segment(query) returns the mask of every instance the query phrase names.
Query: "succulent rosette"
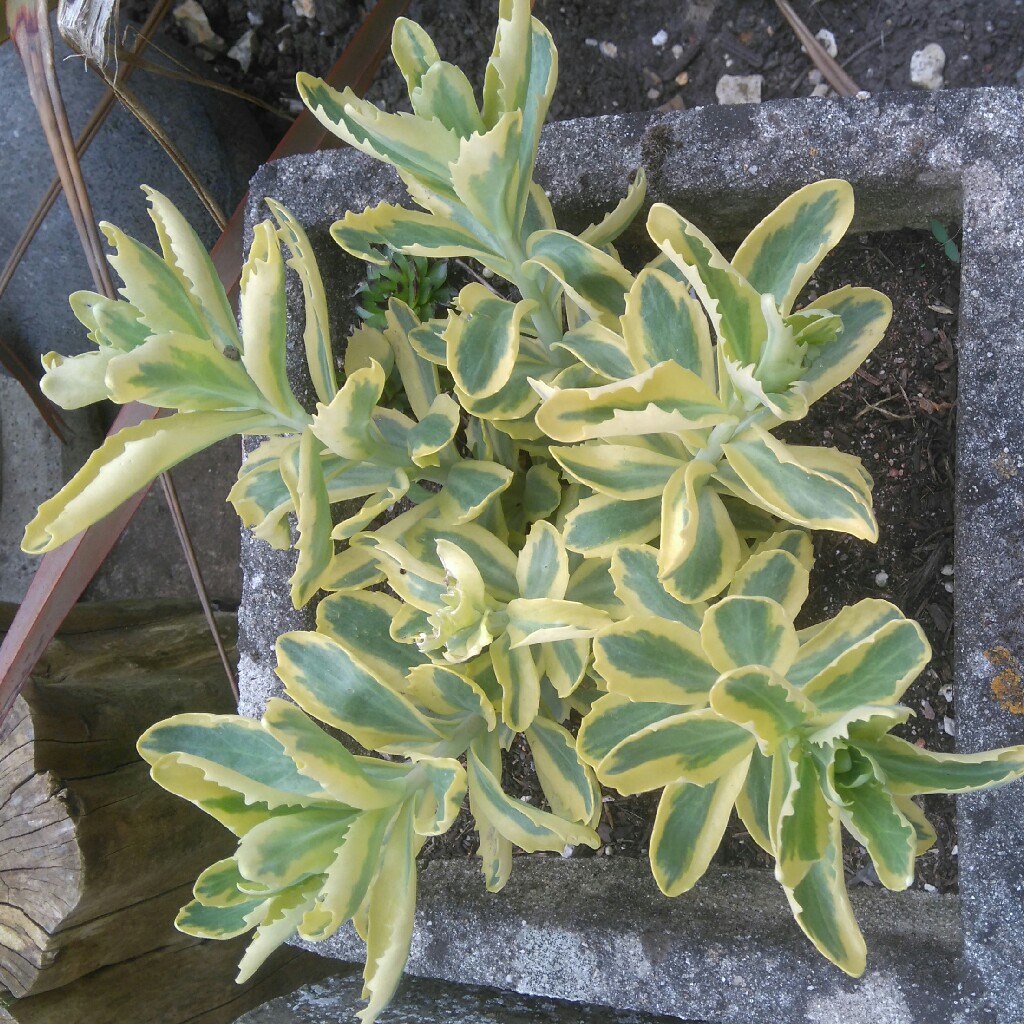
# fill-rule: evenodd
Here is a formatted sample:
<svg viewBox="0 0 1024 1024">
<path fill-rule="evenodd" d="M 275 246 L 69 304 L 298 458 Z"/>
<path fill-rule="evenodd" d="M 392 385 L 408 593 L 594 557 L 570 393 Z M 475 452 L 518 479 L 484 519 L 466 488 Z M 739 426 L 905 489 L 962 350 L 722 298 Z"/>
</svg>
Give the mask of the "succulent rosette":
<svg viewBox="0 0 1024 1024">
<path fill-rule="evenodd" d="M 786 530 L 760 544 L 736 574 L 725 597 L 704 610 L 697 624 L 692 608 L 674 607 L 667 591 L 657 603 L 606 628 L 595 640 L 595 669 L 609 692 L 596 701 L 580 730 L 577 749 L 603 782 L 628 795 L 663 788 L 649 849 L 653 873 L 663 893 L 675 896 L 691 888 L 708 868 L 734 806 L 751 837 L 776 860 L 775 871 L 801 928 L 824 955 L 855 977 L 864 972 L 866 949 L 846 895 L 840 828 L 845 827 L 866 849 L 883 885 L 902 890 L 914 882 L 914 861 L 936 838 L 914 796 L 929 793 L 958 793 L 1000 785 L 1024 775 L 1024 749 L 1016 747 L 970 755 L 932 753 L 888 734 L 913 714 L 897 701 L 930 659 L 931 651 L 920 627 L 887 601 L 866 598 L 823 623 L 798 631 L 792 623 L 807 596 L 812 547 L 806 533 Z"/>
</svg>

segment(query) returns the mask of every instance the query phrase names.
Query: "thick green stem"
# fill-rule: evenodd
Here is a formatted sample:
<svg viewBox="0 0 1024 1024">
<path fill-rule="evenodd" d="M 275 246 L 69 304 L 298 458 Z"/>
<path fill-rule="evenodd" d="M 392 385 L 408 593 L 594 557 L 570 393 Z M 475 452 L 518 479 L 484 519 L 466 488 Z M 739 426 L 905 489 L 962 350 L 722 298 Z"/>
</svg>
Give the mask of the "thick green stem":
<svg viewBox="0 0 1024 1024">
<path fill-rule="evenodd" d="M 531 300 L 537 304 L 531 316 L 541 341 L 549 351 L 554 344 L 561 342 L 563 335 L 560 303 L 556 302 L 554 306 L 549 303 L 534 276 L 524 268 L 527 258 L 525 252 L 517 241 L 507 240 L 503 248 L 503 253 L 513 271 L 512 283 L 517 287 L 524 299 Z"/>
</svg>

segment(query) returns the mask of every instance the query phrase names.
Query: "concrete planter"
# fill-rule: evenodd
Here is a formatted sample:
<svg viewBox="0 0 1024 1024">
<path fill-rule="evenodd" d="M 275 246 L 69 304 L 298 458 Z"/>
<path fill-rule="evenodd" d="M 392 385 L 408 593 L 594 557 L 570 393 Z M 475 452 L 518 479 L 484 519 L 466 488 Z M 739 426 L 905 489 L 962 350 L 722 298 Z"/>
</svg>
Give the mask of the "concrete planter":
<svg viewBox="0 0 1024 1024">
<path fill-rule="evenodd" d="M 834 102 L 799 101 L 565 122 L 546 129 L 538 171 L 562 224 L 579 229 L 618 200 L 637 164 L 647 167 L 650 201 L 669 201 L 717 238 L 737 236 L 797 186 L 825 177 L 846 177 L 857 190 L 855 232 L 925 225 L 930 218 L 963 223 L 956 515 L 956 683 L 959 749 L 968 751 L 1024 742 L 1024 702 L 1005 699 L 1020 683 L 1013 656 L 1024 653 L 1024 546 L 1021 541 L 1024 497 L 1021 397 L 1024 386 L 1021 268 L 1024 251 L 1024 95 L 1014 90 L 981 90 Z M 792 922 L 771 873 L 711 873 L 688 895 L 670 901 L 658 894 L 646 864 L 604 860 L 521 859 L 504 893 L 486 894 L 475 862 L 433 863 L 424 871 L 410 973 L 634 1010 L 718 1022 L 823 1021 L 969 1024 L 1024 1020 L 1024 785 L 958 800 L 960 897 L 858 890 L 852 896 L 869 945 L 868 973 L 855 982 L 817 956 Z M 283 201 L 307 226 L 329 282 L 339 338 L 348 326 L 351 293 L 362 271 L 328 239 L 329 224 L 348 210 L 404 195 L 391 170 L 341 150 L 266 166 L 253 181 L 251 217 L 262 217 L 258 201 L 267 194 Z M 273 674 L 275 637 L 286 629 L 312 627 L 312 612 L 291 610 L 286 583 L 292 558 L 243 538 L 244 597 L 240 615 L 242 710 L 255 716 L 280 688 Z M 315 949 L 343 959 L 361 959 L 361 943 L 348 930 Z M 301 373 L 301 312 L 293 325 L 294 372 Z M 1001 700 L 993 695 L 998 663 Z"/>
</svg>

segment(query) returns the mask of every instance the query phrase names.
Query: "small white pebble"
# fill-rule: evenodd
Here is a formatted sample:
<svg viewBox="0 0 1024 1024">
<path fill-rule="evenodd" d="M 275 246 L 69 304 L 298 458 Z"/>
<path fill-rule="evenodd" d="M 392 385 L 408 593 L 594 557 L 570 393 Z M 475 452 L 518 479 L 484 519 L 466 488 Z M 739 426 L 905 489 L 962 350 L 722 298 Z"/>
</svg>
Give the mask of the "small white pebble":
<svg viewBox="0 0 1024 1024">
<path fill-rule="evenodd" d="M 958 844 L 954 844 L 950 851 L 950 856 L 958 856 Z"/>
<path fill-rule="evenodd" d="M 656 47 L 662 47 L 668 42 L 668 33 L 663 29 L 652 36 L 651 41 L 652 45 Z"/>
<path fill-rule="evenodd" d="M 945 582 L 943 585 L 946 592 L 949 593 L 954 593 L 954 584 L 951 582 Z"/>
<path fill-rule="evenodd" d="M 827 29 L 823 28 L 817 32 L 815 39 L 820 42 L 828 55 L 833 58 L 837 57 L 838 51 L 834 34 Z"/>
<path fill-rule="evenodd" d="M 593 47 L 598 47 L 598 41 L 597 39 L 589 37 L 585 39 L 585 45 Z"/>
<path fill-rule="evenodd" d="M 940 687 L 939 694 L 947 703 L 952 702 L 954 694 L 953 685 L 948 683 Z"/>
<path fill-rule="evenodd" d="M 864 101 L 869 100 L 871 96 L 871 93 L 865 90 L 861 90 L 854 95 L 857 100 Z"/>
<path fill-rule="evenodd" d="M 950 564 L 945 564 L 941 569 L 941 575 L 946 576 L 952 576 L 954 572 L 953 566 Z"/>
<path fill-rule="evenodd" d="M 889 574 L 884 571 L 879 571 L 875 577 L 875 582 L 877 586 L 884 587 L 887 583 L 889 579 Z"/>
<path fill-rule="evenodd" d="M 574 846 L 567 844 L 563 849 L 561 856 L 564 859 L 570 858 L 573 854 Z"/>
<path fill-rule="evenodd" d="M 946 715 L 943 720 L 943 729 L 945 733 L 951 736 L 956 736 L 956 723 L 954 719 Z"/>
<path fill-rule="evenodd" d="M 606 57 L 614 59 L 617 55 L 618 52 L 616 44 L 608 41 L 604 41 L 599 44 L 599 51 Z"/>
<path fill-rule="evenodd" d="M 682 56 L 683 52 L 683 46 L 680 44 L 674 44 L 671 49 L 672 56 L 677 59 Z"/>
<path fill-rule="evenodd" d="M 937 888 L 933 885 L 929 883 L 924 883 L 923 888 L 926 892 L 933 893 L 937 892 Z"/>
<path fill-rule="evenodd" d="M 611 856 L 613 853 L 613 848 L 610 846 L 606 846 L 603 851 L 605 856 Z"/>
<path fill-rule="evenodd" d="M 492 278 L 494 275 L 494 271 L 489 268 L 484 267 L 481 272 L 482 276 L 488 279 Z"/>
<path fill-rule="evenodd" d="M 661 95 L 661 90 L 653 87 L 647 91 L 647 97 L 652 100 L 659 98 Z"/>
</svg>

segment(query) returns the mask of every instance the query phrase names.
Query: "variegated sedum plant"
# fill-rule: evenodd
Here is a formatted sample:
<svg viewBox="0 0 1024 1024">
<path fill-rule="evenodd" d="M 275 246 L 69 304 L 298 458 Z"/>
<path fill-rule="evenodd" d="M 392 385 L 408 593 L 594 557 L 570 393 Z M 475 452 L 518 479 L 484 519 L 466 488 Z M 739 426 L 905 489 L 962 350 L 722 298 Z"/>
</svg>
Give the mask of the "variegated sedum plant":
<svg viewBox="0 0 1024 1024">
<path fill-rule="evenodd" d="M 414 261 L 372 282 L 376 313 L 334 352 L 323 284 L 302 226 L 278 203 L 256 228 L 241 281 L 240 328 L 198 238 L 165 198 L 149 190 L 159 253 L 108 227 L 122 300 L 79 292 L 70 301 L 98 350 L 77 357 L 45 356 L 44 391 L 66 408 L 105 398 L 177 410 L 111 437 L 26 529 L 25 550 L 46 552 L 98 520 L 149 478 L 232 433 L 261 436 L 229 495 L 243 522 L 270 545 L 297 550 L 291 593 L 297 607 L 321 594 L 316 628 L 279 637 L 277 670 L 290 700 L 272 699 L 260 723 L 236 716 L 182 715 L 153 726 L 138 743 L 156 782 L 207 810 L 240 838 L 236 854 L 203 872 L 177 926 L 194 935 L 224 939 L 256 928 L 239 976 L 244 979 L 286 938 L 324 939 L 350 920 L 367 943 L 363 1021 L 373 1021 L 394 992 L 411 945 L 417 856 L 426 838 L 445 832 L 468 797 L 486 888 L 498 891 L 510 876 L 513 850 L 558 851 L 576 843 L 597 847 L 602 783 L 626 794 L 662 789 L 650 851 L 655 880 L 668 896 L 687 891 L 704 874 L 734 807 L 753 839 L 771 855 L 798 924 L 823 954 L 853 976 L 865 970 L 865 949 L 844 888 L 841 827 L 865 846 L 884 885 L 902 890 L 934 836 L 914 796 L 992 787 L 1024 775 L 1024 747 L 967 756 L 929 753 L 891 734 L 911 713 L 897 702 L 931 655 L 921 629 L 887 601 L 863 600 L 824 623 L 796 629 L 812 563 L 809 529 L 876 539 L 869 475 L 857 459 L 833 449 L 793 445 L 774 433 L 851 374 L 883 336 L 891 304 L 871 288 L 845 287 L 797 308 L 799 292 L 852 220 L 853 192 L 845 181 L 818 181 L 795 193 L 751 231 L 730 261 L 680 213 L 657 203 L 646 220 L 659 254 L 635 274 L 622 265 L 612 244 L 645 204 L 643 172 L 616 209 L 578 235 L 560 229 L 532 167 L 557 72 L 554 45 L 525 0 L 501 0 L 498 32 L 480 96 L 415 23 L 398 21 L 392 50 L 408 84 L 412 113 L 389 114 L 303 74 L 298 88 L 313 113 L 345 142 L 396 167 L 414 203 L 349 213 L 331 231 L 347 252 L 379 266 L 394 252 Z M 312 412 L 297 402 L 285 374 L 286 266 L 304 288 L 306 361 L 319 402 Z M 410 266 L 437 292 L 422 258 L 474 260 L 487 273 L 463 288 L 448 315 L 420 320 L 425 292 L 410 284 Z M 526 804 L 503 790 L 502 754 L 519 734 L 529 746 L 548 807 Z M 383 305 L 384 281 L 405 282 Z"/>
</svg>

